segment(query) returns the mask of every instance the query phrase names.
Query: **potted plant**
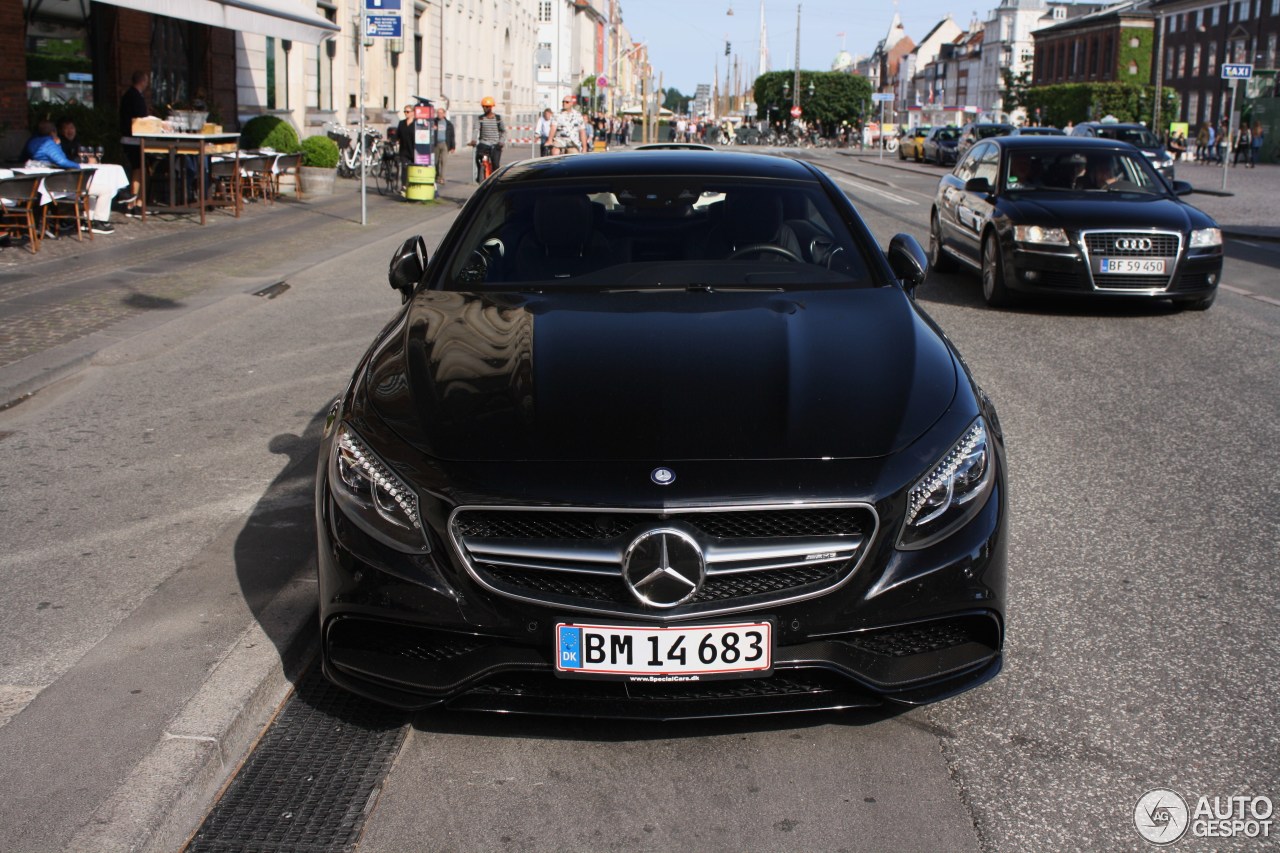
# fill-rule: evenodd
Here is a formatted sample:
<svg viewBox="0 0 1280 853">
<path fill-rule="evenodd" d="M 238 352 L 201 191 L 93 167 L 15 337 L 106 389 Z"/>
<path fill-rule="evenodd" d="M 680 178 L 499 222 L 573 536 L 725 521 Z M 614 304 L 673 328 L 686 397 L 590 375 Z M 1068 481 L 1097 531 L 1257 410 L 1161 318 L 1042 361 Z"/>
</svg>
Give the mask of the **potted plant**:
<svg viewBox="0 0 1280 853">
<path fill-rule="evenodd" d="M 316 135 L 304 139 L 301 144 L 302 161 L 300 171 L 303 195 L 333 195 L 336 167 L 339 161 L 339 150 L 337 144 L 327 136 Z"/>
</svg>

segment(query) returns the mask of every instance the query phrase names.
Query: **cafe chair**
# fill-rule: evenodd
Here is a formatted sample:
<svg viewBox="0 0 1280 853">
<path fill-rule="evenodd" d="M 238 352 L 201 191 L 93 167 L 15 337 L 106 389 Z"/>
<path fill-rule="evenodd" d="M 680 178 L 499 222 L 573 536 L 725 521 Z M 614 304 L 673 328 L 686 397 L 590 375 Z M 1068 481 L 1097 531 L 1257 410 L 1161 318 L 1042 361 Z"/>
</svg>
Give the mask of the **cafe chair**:
<svg viewBox="0 0 1280 853">
<path fill-rule="evenodd" d="M 82 241 L 84 232 L 88 231 L 91 242 L 93 237 L 88 189 L 93 174 L 85 170 L 68 170 L 45 175 L 44 188 L 49 200 L 43 205 L 40 230 L 42 234 L 57 233 L 56 224 L 69 221 L 73 224 L 77 241 Z M 56 230 L 50 231 L 50 222 Z"/>
<path fill-rule="evenodd" d="M 239 217 L 242 207 L 242 181 L 240 171 L 240 161 L 234 158 L 214 159 L 209 166 L 210 192 L 209 200 L 213 204 L 232 208 L 235 216 Z"/>
<path fill-rule="evenodd" d="M 284 175 L 292 176 L 296 199 L 302 200 L 302 189 L 300 177 L 301 157 L 303 156 L 299 153 L 279 156 L 276 162 L 276 166 L 273 176 L 273 189 L 274 197 L 278 198 L 280 194 L 280 178 Z"/>
<path fill-rule="evenodd" d="M 251 200 L 260 198 L 268 202 L 272 201 L 271 194 L 272 176 L 270 168 L 273 157 L 262 155 L 251 155 L 240 159 L 242 194 L 244 198 Z"/>
<path fill-rule="evenodd" d="M 37 221 L 41 199 L 40 194 L 41 176 L 24 176 L 0 181 L 0 234 L 27 236 L 29 249 L 34 255 L 39 249 L 41 231 Z"/>
</svg>

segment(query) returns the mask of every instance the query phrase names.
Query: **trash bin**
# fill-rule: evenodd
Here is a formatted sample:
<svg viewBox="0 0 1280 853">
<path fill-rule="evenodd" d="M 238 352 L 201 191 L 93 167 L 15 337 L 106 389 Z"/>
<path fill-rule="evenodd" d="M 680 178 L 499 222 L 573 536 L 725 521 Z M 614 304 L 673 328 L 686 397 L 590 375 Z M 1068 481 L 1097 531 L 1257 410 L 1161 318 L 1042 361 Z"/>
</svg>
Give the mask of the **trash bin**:
<svg viewBox="0 0 1280 853">
<path fill-rule="evenodd" d="M 409 166 L 407 172 L 406 199 L 414 201 L 429 201 L 435 198 L 436 189 L 435 185 L 436 171 L 435 166 Z"/>
</svg>

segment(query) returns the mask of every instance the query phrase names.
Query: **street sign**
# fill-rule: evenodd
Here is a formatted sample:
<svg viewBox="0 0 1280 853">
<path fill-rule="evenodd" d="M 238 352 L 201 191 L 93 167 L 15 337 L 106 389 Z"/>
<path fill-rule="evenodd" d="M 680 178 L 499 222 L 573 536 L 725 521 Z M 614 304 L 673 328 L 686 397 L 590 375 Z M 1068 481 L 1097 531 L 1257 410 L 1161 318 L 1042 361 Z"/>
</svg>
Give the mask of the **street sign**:
<svg viewBox="0 0 1280 853">
<path fill-rule="evenodd" d="M 797 105 L 790 108 L 790 113 L 791 117 L 795 118 L 799 118 L 802 114 L 801 106 Z"/>
<path fill-rule="evenodd" d="M 398 15 L 366 15 L 365 34 L 368 37 L 402 38 L 402 18 Z"/>
<path fill-rule="evenodd" d="M 1221 67 L 1221 77 L 1225 79 L 1250 79 L 1253 75 L 1253 64 L 1236 64 L 1224 63 Z"/>
<path fill-rule="evenodd" d="M 893 93 L 872 93 L 871 98 L 872 102 L 879 103 L 893 103 L 895 97 Z"/>
<path fill-rule="evenodd" d="M 394 11 L 398 14 L 402 7 L 402 0 L 365 0 L 365 7 L 368 12 L 373 13 Z"/>
</svg>

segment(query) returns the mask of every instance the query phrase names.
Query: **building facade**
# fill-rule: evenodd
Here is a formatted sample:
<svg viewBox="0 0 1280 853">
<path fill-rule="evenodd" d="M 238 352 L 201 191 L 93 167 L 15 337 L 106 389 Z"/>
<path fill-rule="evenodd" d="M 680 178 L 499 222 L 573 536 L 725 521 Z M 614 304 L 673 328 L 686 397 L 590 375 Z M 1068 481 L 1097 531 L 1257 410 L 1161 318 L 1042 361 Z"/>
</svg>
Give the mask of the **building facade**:
<svg viewBox="0 0 1280 853">
<path fill-rule="evenodd" d="M 1145 85 L 1152 82 L 1153 40 L 1155 17 L 1146 0 L 1133 0 L 1104 8 L 1037 31 L 1033 34 L 1035 43 L 1035 59 L 1032 83 L 1037 86 L 1065 83 L 1092 83 L 1121 82 Z"/>
</svg>

